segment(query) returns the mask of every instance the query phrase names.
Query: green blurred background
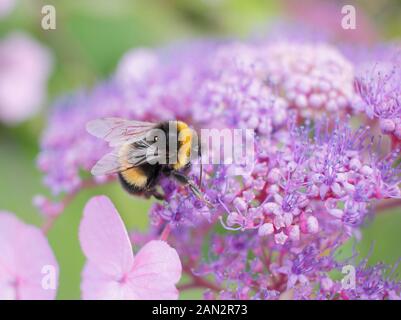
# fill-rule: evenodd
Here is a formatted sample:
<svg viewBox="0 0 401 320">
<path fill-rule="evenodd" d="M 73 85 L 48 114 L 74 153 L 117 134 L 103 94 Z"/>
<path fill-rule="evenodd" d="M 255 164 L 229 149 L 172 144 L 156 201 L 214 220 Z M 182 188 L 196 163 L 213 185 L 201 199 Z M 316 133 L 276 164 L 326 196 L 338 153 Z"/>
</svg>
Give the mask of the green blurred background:
<svg viewBox="0 0 401 320">
<path fill-rule="evenodd" d="M 48 102 L 41 113 L 30 120 L 15 127 L 6 127 L 0 124 L 0 208 L 15 213 L 28 223 L 40 225 L 42 218 L 32 205 L 32 197 L 37 194 L 50 194 L 41 182 L 41 175 L 36 168 L 35 160 L 39 149 L 38 142 L 52 102 L 57 96 L 84 87 L 89 88 L 112 73 L 124 52 L 133 47 L 144 46 L 157 47 L 194 38 L 207 37 L 219 37 L 242 38 L 268 29 L 272 22 L 292 15 L 287 12 L 289 1 L 235 0 L 153 0 L 148 1 L 122 0 L 70 0 L 58 1 L 20 0 L 12 13 L 0 22 L 0 38 L 15 29 L 27 32 L 51 49 L 55 58 L 55 65 L 48 87 Z M 67 209 L 49 233 L 49 240 L 60 265 L 60 283 L 58 293 L 58 299 L 76 299 L 80 297 L 79 282 L 84 260 L 78 241 L 77 232 L 83 206 L 90 196 L 97 194 L 107 194 L 112 198 L 129 228 L 133 227 L 145 230 L 147 226 L 146 212 L 151 202 L 138 199 L 134 200 L 123 192 L 117 184 L 83 191 Z M 380 215 L 363 230 L 363 240 L 359 246 L 363 254 L 367 253 L 371 243 L 375 242 L 371 263 L 381 260 L 392 265 L 401 255 L 401 208 Z M 369 22 L 374 26 L 382 39 L 391 41 L 401 35 L 401 3 L 395 1 L 354 1 L 356 7 L 363 9 Z M 45 31 L 41 29 L 41 7 L 47 4 L 55 5 L 57 15 L 57 30 Z M 182 293 L 181 298 L 201 298 L 200 291 Z M 344 255 L 349 254 L 351 245 L 344 246 Z M 314 1 L 323 5 L 326 1 Z"/>
</svg>

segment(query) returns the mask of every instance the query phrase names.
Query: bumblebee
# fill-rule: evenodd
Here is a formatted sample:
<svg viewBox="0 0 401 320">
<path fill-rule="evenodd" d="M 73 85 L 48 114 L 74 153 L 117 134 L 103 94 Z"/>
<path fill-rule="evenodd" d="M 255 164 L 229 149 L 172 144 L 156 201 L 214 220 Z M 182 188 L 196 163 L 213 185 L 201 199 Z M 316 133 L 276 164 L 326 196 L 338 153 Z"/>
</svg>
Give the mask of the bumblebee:
<svg viewBox="0 0 401 320">
<path fill-rule="evenodd" d="M 205 200 L 199 188 L 187 175 L 191 166 L 191 158 L 195 156 L 199 157 L 201 153 L 196 133 L 184 122 L 175 120 L 158 123 L 144 122 L 115 118 L 104 118 L 91 121 L 86 126 L 87 131 L 91 134 L 106 141 L 114 149 L 99 160 L 92 169 L 91 173 L 96 176 L 102 176 L 116 173 L 124 189 L 130 194 L 144 196 L 148 198 L 152 196 L 161 200 L 165 197 L 157 191 L 157 185 L 162 175 L 174 178 L 178 182 L 189 187 L 196 196 L 210 206 L 210 203 Z M 201 185 L 202 175 L 201 168 L 199 181 Z"/>
</svg>

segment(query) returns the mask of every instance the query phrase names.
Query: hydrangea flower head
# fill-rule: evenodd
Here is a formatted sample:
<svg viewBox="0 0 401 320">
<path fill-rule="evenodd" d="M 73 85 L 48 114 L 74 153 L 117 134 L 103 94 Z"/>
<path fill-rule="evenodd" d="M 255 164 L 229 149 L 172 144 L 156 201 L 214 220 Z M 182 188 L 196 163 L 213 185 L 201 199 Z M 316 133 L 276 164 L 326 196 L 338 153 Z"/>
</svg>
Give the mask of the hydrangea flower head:
<svg viewBox="0 0 401 320">
<path fill-rule="evenodd" d="M 267 47 L 265 56 L 267 80 L 274 86 L 276 86 L 278 91 L 283 93 L 290 106 L 299 109 L 301 115 L 310 117 L 320 113 L 323 110 L 330 112 L 343 113 L 350 109 L 354 93 L 353 80 L 354 82 L 354 71 L 350 62 L 339 52 L 334 48 L 328 45 L 322 44 L 316 44 L 312 45 L 308 44 L 284 42 L 274 43 Z"/>
<path fill-rule="evenodd" d="M 85 126 L 91 120 L 106 117 L 115 117 L 152 122 L 179 119 L 196 129 L 251 129 L 255 139 L 250 153 L 253 157 L 248 165 L 233 163 L 204 164 L 201 183 L 196 161 L 186 174 L 199 188 L 210 206 L 190 192 L 190 188 L 164 176 L 157 182 L 165 201 L 153 203 L 149 213 L 151 225 L 147 234 L 132 232 L 130 239 L 112 203 L 105 197 L 94 198 L 87 205 L 80 229 L 80 240 L 87 262 L 82 279 L 82 294 L 84 298 L 177 298 L 176 284 L 182 271 L 187 275 L 188 283 L 180 284 L 180 288 L 204 288 L 204 298 L 237 299 L 354 299 L 397 298 L 400 293 L 399 282 L 387 279 L 381 267 L 371 268 L 353 263 L 357 271 L 357 282 L 367 284 L 357 290 L 346 289 L 330 275 L 350 261 L 339 261 L 336 255 L 338 248 L 352 237 L 360 238 L 362 227 L 386 201 L 397 203 L 401 197 L 401 172 L 397 144 L 384 143 L 387 138 L 376 136 L 374 119 L 393 120 L 398 107 L 395 103 L 388 108 L 398 85 L 395 77 L 386 77 L 386 84 L 374 85 L 369 81 L 362 83 L 356 75 L 361 66 L 332 45 L 323 42 L 281 41 L 199 43 L 169 51 L 140 49 L 131 51 L 124 56 L 114 76 L 90 91 L 60 100 L 55 107 L 43 137 L 38 163 L 45 176 L 45 182 L 55 194 L 65 193 L 68 200 L 83 188 L 116 180 L 115 176 L 83 178 L 82 171 L 89 171 L 98 160 L 109 151 L 107 145 L 86 133 Z M 61 213 L 68 201 L 56 203 L 38 196 L 34 203 L 52 220 Z M 140 264 L 154 263 L 157 254 L 165 268 L 145 277 Z M 130 241 L 142 248 L 134 258 Z M 156 240 L 162 234 L 174 248 Z M 380 284 L 380 290 L 372 290 L 376 283 Z M 391 139 L 397 136 L 391 131 Z"/>
</svg>

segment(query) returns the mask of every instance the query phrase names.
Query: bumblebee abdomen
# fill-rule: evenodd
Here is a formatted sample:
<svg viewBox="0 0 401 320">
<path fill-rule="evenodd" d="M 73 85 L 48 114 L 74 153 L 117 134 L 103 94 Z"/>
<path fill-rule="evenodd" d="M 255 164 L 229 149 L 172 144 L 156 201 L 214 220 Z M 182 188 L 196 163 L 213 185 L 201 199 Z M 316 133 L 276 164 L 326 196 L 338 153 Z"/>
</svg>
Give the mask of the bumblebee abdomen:
<svg viewBox="0 0 401 320">
<path fill-rule="evenodd" d="M 159 176 L 160 170 L 159 165 L 146 165 L 134 167 L 119 173 L 120 181 L 125 190 L 130 193 L 137 194 L 152 188 L 155 184 Z"/>
<path fill-rule="evenodd" d="M 134 167 L 119 173 L 122 177 L 128 184 L 133 185 L 139 188 L 144 188 L 147 184 L 148 178 L 144 171 L 139 167 Z"/>
</svg>

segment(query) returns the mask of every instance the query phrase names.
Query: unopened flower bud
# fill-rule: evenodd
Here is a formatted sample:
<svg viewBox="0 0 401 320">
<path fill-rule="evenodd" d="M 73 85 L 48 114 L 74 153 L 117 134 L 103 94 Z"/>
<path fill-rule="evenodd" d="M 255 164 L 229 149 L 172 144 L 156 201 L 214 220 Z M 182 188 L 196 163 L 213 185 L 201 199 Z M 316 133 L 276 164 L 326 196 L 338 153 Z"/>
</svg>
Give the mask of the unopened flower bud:
<svg viewBox="0 0 401 320">
<path fill-rule="evenodd" d="M 271 234 L 274 232 L 274 228 L 272 223 L 264 223 L 263 225 L 259 227 L 258 231 L 258 235 L 263 237 Z"/>
</svg>

